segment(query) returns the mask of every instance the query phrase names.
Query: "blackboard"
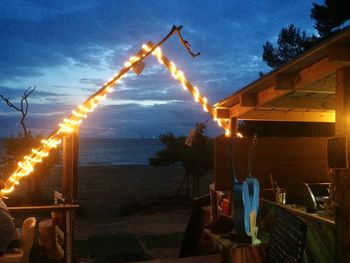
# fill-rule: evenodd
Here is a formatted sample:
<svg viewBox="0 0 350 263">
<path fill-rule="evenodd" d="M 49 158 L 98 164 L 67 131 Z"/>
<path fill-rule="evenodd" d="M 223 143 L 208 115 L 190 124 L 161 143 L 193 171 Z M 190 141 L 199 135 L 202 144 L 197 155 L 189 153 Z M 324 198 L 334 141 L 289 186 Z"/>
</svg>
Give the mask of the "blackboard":
<svg viewBox="0 0 350 263">
<path fill-rule="evenodd" d="M 267 252 L 267 257 L 265 262 L 272 263 L 297 263 L 302 262 L 302 258 L 304 249 L 307 231 L 307 225 L 301 220 L 295 216 L 291 214 L 284 209 L 280 207 L 275 207 L 276 216 L 271 235 Z"/>
<path fill-rule="evenodd" d="M 327 145 L 327 159 L 329 168 L 348 168 L 347 153 L 347 137 L 345 136 L 338 136 L 334 137 L 328 138 Z"/>
</svg>

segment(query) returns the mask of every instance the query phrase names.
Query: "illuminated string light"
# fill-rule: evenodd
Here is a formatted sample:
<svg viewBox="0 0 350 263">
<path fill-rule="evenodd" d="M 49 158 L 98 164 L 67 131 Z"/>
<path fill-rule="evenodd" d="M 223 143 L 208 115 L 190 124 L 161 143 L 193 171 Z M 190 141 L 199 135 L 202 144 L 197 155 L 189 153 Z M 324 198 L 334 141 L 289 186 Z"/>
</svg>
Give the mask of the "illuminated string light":
<svg viewBox="0 0 350 263">
<path fill-rule="evenodd" d="M 82 112 L 86 113 L 90 113 L 94 110 L 93 109 L 85 107 L 86 106 L 80 105 L 78 106 L 78 110 L 80 110 Z"/>
<path fill-rule="evenodd" d="M 41 163 L 42 162 L 42 158 L 36 158 L 38 157 L 33 158 L 29 156 L 25 156 L 24 159 L 30 161 L 30 162 Z"/>
<path fill-rule="evenodd" d="M 109 93 L 111 93 L 115 90 L 111 87 L 109 85 L 107 88 L 106 86 L 106 91 Z"/>
<path fill-rule="evenodd" d="M 40 156 L 41 157 L 46 157 L 50 154 L 46 152 L 42 152 L 35 149 L 32 149 L 32 152 L 36 155 Z"/>
<path fill-rule="evenodd" d="M 174 62 L 168 60 L 163 54 L 160 47 L 157 47 L 152 53 L 157 59 L 160 64 L 165 65 L 170 72 L 173 78 L 179 81 L 184 89 L 189 91 L 192 95 L 195 101 L 201 104 L 204 111 L 210 113 L 212 117 L 216 120 L 219 126 L 225 130 L 225 136 L 230 136 L 231 134 L 230 128 L 228 124 L 224 123 L 220 120 L 217 121 L 216 112 L 214 108 L 208 104 L 207 98 L 202 96 L 199 91 L 197 87 L 193 87 L 186 79 L 184 73 L 180 70 L 178 70 Z M 143 45 L 142 48 L 147 52 L 152 49 L 147 45 Z"/>
<path fill-rule="evenodd" d="M 69 124 L 73 125 L 77 126 L 75 125 L 79 125 L 83 122 L 82 121 L 81 119 L 78 120 L 64 119 L 65 124 Z"/>
<path fill-rule="evenodd" d="M 19 184 L 19 180 L 17 178 L 17 180 L 13 177 L 12 176 L 9 180 L 15 184 L 18 185 Z"/>
<path fill-rule="evenodd" d="M 103 100 L 106 99 L 107 95 L 105 94 L 103 95 L 97 95 L 96 97 L 92 98 L 98 103 Z"/>
<path fill-rule="evenodd" d="M 203 110 L 206 112 L 208 112 L 208 107 L 207 98 L 205 97 L 203 98 L 203 102 L 202 107 L 203 105 Z"/>
<path fill-rule="evenodd" d="M 243 135 L 241 133 L 237 132 L 236 135 L 237 137 L 242 138 L 243 138 Z"/>
<path fill-rule="evenodd" d="M 79 112 L 75 110 L 73 110 L 72 113 L 75 117 L 80 118 L 87 118 L 87 114 L 84 114 Z"/>
<path fill-rule="evenodd" d="M 30 162 L 27 161 L 23 163 L 22 162 L 18 162 L 18 166 L 23 170 L 24 170 L 25 173 L 28 174 L 33 171 L 33 167 Z"/>
<path fill-rule="evenodd" d="M 43 145 L 47 145 L 51 148 L 55 148 L 62 142 L 61 138 L 60 140 L 48 139 L 50 140 L 41 140 L 41 141 Z"/>
<path fill-rule="evenodd" d="M 199 99 L 200 95 L 199 91 L 197 87 L 194 87 L 194 92 L 195 90 L 193 97 L 194 95 L 194 98 L 195 102 L 199 102 Z"/>
<path fill-rule="evenodd" d="M 62 141 L 63 134 L 74 132 L 81 123 L 83 118 L 87 118 L 88 114 L 94 111 L 100 101 L 104 100 L 107 96 L 107 93 L 113 92 L 112 86 L 116 84 L 122 78 L 126 76 L 130 66 L 134 63 L 137 63 L 140 59 L 144 57 L 144 51 L 142 48 L 140 56 L 136 56 L 130 57 L 128 62 L 125 63 L 125 67 L 117 73 L 105 83 L 101 89 L 81 105 L 72 111 L 72 115 L 70 117 L 66 118 L 58 125 L 59 127 L 50 138 L 41 141 L 42 146 L 36 149 L 31 149 L 32 155 L 24 155 L 24 161 L 18 163 L 18 169 L 5 181 L 5 188 L 0 191 L 0 197 L 10 193 L 15 189 L 14 185 L 17 185 L 22 177 L 26 176 L 33 172 L 36 164 L 42 162 L 43 158 L 47 157 L 52 148 L 56 148 Z"/>
<path fill-rule="evenodd" d="M 17 185 L 22 177 L 26 176 L 33 172 L 36 164 L 42 162 L 43 158 L 47 157 L 52 148 L 56 148 L 62 141 L 62 134 L 70 133 L 74 132 L 81 123 L 83 118 L 87 118 L 88 114 L 94 111 L 100 101 L 104 100 L 107 94 L 112 92 L 115 90 L 111 87 L 118 83 L 121 79 L 127 75 L 127 71 L 130 70 L 133 64 L 138 62 L 146 56 L 145 52 L 149 52 L 153 49 L 144 43 L 141 51 L 138 56 L 132 56 L 124 64 L 124 68 L 118 73 L 117 73 L 105 83 L 101 89 L 81 105 L 72 111 L 72 115 L 69 117 L 64 119 L 62 123 L 59 123 L 59 127 L 50 138 L 41 141 L 42 145 L 40 148 L 32 149 L 32 155 L 24 156 L 24 161 L 18 163 L 18 168 L 8 179 L 5 183 L 5 188 L 0 191 L 0 197 L 10 193 L 15 189 L 14 185 Z M 229 125 L 216 118 L 216 111 L 212 106 L 208 104 L 207 98 L 201 95 L 197 87 L 194 87 L 187 81 L 183 72 L 177 69 L 176 64 L 168 60 L 162 53 L 161 49 L 158 47 L 151 53 L 157 57 L 159 63 L 166 66 L 171 73 L 172 77 L 180 82 L 183 88 L 191 93 L 195 101 L 201 104 L 204 111 L 209 112 L 219 126 L 224 128 L 226 136 L 230 136 L 230 130 Z M 236 135 L 240 138 L 239 134 Z"/>
<path fill-rule="evenodd" d="M 59 126 L 60 128 L 57 133 L 60 135 L 62 133 L 71 133 L 75 130 L 73 128 L 63 123 L 59 123 Z"/>
</svg>

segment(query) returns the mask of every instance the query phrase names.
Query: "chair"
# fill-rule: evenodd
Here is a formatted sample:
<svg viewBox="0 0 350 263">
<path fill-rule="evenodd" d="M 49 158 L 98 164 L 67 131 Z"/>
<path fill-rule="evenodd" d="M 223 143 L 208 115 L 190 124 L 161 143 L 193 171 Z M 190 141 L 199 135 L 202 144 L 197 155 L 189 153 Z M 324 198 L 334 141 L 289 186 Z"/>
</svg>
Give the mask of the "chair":
<svg viewBox="0 0 350 263">
<path fill-rule="evenodd" d="M 20 247 L 15 250 L 17 251 L 13 252 L 5 253 L 4 255 L 0 256 L 0 263 L 28 263 L 31 250 L 34 238 L 35 231 L 36 219 L 35 217 L 30 217 L 26 219 L 25 219 L 22 225 L 21 238 Z"/>
</svg>

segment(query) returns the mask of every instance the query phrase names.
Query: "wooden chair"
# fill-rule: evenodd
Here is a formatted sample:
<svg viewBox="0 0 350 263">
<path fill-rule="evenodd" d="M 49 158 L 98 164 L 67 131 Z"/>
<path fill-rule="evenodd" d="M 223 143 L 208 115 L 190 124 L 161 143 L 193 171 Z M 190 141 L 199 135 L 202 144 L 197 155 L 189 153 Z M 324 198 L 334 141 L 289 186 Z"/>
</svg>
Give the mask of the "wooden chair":
<svg viewBox="0 0 350 263">
<path fill-rule="evenodd" d="M 29 263 L 29 258 L 34 238 L 35 231 L 36 219 L 35 217 L 30 217 L 26 219 L 25 219 L 22 225 L 20 247 L 15 250 L 17 251 L 13 252 L 5 253 L 4 255 L 0 256 L 0 263 Z"/>
</svg>

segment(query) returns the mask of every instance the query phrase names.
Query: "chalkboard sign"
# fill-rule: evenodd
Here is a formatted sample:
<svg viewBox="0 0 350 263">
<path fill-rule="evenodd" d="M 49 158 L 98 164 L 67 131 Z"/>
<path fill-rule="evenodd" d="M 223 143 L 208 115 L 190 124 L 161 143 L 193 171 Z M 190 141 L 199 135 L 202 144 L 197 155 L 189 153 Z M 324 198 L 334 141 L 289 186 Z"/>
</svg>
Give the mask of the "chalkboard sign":
<svg viewBox="0 0 350 263">
<path fill-rule="evenodd" d="M 276 216 L 271 235 L 267 252 L 267 257 L 265 262 L 270 263 L 279 263 L 283 262 L 288 263 L 295 263 L 302 262 L 302 259 L 307 231 L 307 225 L 301 220 L 295 216 L 291 214 L 284 209 L 280 207 L 275 207 Z"/>
<path fill-rule="evenodd" d="M 329 168 L 339 168 L 337 169 L 344 168 L 348 168 L 347 151 L 347 137 L 345 136 L 338 136 L 334 137 L 328 138 L 327 145 L 327 156 L 328 164 Z"/>
</svg>

